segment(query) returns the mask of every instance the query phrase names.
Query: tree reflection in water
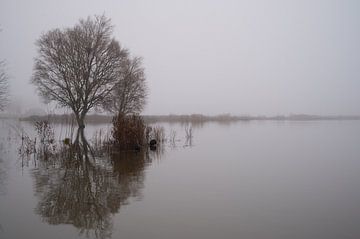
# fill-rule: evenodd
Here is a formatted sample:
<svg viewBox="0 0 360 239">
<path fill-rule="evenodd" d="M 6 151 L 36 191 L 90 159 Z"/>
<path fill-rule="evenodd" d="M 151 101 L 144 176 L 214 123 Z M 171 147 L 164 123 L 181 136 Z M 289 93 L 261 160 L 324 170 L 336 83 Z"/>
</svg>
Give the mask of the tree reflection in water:
<svg viewBox="0 0 360 239">
<path fill-rule="evenodd" d="M 111 236 L 112 230 L 112 216 L 119 211 L 120 207 L 128 203 L 129 198 L 139 197 L 144 184 L 144 169 L 151 161 L 149 155 L 146 151 L 121 153 L 122 154 L 104 154 L 100 156 L 90 147 L 84 136 L 83 132 L 79 133 L 74 144 L 70 146 L 64 146 L 52 157 L 46 160 L 41 160 L 37 168 L 33 170 L 32 174 L 34 178 L 36 194 L 39 200 L 38 204 L 35 210 L 42 217 L 45 222 L 55 225 L 62 224 L 71 224 L 78 228 L 80 234 L 89 237 L 105 238 Z"/>
</svg>

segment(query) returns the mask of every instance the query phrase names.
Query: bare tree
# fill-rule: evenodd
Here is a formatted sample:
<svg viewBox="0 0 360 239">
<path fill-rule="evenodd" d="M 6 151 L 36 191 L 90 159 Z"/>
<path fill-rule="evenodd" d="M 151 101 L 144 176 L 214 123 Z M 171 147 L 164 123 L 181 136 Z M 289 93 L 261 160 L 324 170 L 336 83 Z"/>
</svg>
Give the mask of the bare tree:
<svg viewBox="0 0 360 239">
<path fill-rule="evenodd" d="M 144 68 L 142 66 L 142 59 L 139 57 L 130 58 L 129 56 L 124 63 L 123 68 L 124 68 L 122 76 L 118 80 L 113 92 L 110 101 L 104 103 L 104 108 L 112 113 L 125 115 L 132 114 L 136 114 L 141 112 L 145 106 L 147 94 L 147 88 L 145 80 Z"/>
<path fill-rule="evenodd" d="M 8 100 L 8 92 L 9 88 L 8 83 L 8 75 L 6 74 L 5 67 L 5 61 L 0 61 L 0 111 L 4 110 L 4 108 Z"/>
<path fill-rule="evenodd" d="M 38 51 L 38 55 L 35 59 L 35 65 L 32 79 L 32 83 L 36 86 L 39 93 L 45 101 L 53 101 L 57 102 L 59 106 L 71 108 L 76 118 L 79 128 L 85 128 L 84 119 L 87 113 L 92 109 L 96 107 L 101 107 L 105 101 L 107 102 L 119 78 L 122 74 L 124 62 L 127 58 L 128 54 L 127 50 L 120 47 L 118 41 L 111 37 L 113 28 L 109 19 L 104 16 L 96 16 L 80 20 L 78 24 L 71 28 L 61 29 L 55 29 L 43 34 L 37 42 Z"/>
</svg>

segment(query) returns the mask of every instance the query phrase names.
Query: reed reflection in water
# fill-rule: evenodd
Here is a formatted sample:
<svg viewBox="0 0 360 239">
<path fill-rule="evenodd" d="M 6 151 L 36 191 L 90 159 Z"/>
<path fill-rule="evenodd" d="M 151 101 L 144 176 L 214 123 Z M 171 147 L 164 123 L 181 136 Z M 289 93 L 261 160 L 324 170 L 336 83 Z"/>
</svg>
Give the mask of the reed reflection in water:
<svg viewBox="0 0 360 239">
<path fill-rule="evenodd" d="M 70 224 L 78 228 L 79 234 L 92 237 L 103 238 L 111 237 L 112 231 L 112 216 L 120 210 L 121 206 L 130 202 L 129 198 L 137 198 L 141 197 L 141 189 L 143 188 L 145 175 L 144 170 L 148 164 L 152 161 L 148 151 L 113 153 L 105 152 L 99 153 L 99 149 L 92 148 L 84 136 L 83 132 L 78 132 L 78 137 L 72 145 L 63 145 L 57 153 L 43 160 L 39 160 L 38 167 L 31 172 L 35 182 L 35 194 L 39 201 L 35 210 L 36 213 L 41 216 L 44 221 L 52 225 L 65 224 Z"/>
</svg>

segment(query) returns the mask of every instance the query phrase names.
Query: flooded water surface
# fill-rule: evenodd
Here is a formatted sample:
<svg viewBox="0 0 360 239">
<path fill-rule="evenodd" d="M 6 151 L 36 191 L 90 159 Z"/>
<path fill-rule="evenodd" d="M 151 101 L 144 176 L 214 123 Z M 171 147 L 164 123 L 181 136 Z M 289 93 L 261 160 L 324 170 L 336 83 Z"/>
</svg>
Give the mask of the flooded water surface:
<svg viewBox="0 0 360 239">
<path fill-rule="evenodd" d="M 212 123 L 194 127 L 192 141 L 185 140 L 185 126 L 176 124 L 163 124 L 168 140 L 156 151 L 147 151 L 106 155 L 78 152 L 70 155 L 66 150 L 55 159 L 25 158 L 18 154 L 21 143 L 20 128 L 34 136 L 32 124 L 7 121 L 1 121 L 0 126 L 0 238 L 213 238 L 285 239 L 292 238 L 360 238 L 360 204 L 360 121 L 317 121 L 295 122 L 263 121 L 241 122 L 227 125 Z M 88 125 L 85 130 L 89 143 L 98 129 L 107 132 L 109 125 Z M 57 139 L 61 139 L 66 133 L 61 127 L 55 126 Z"/>
</svg>

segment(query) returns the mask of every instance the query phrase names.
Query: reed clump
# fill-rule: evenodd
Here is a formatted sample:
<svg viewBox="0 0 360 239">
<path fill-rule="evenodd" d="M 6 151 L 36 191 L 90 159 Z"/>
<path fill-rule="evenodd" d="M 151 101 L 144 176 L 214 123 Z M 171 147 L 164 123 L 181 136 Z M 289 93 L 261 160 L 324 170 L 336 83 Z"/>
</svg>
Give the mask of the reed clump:
<svg viewBox="0 0 360 239">
<path fill-rule="evenodd" d="M 120 114 L 113 118 L 113 128 L 111 133 L 112 137 L 112 145 L 118 150 L 139 150 L 148 143 L 146 141 L 145 129 L 146 131 L 146 126 L 142 118 L 138 115 L 126 115 Z"/>
</svg>

